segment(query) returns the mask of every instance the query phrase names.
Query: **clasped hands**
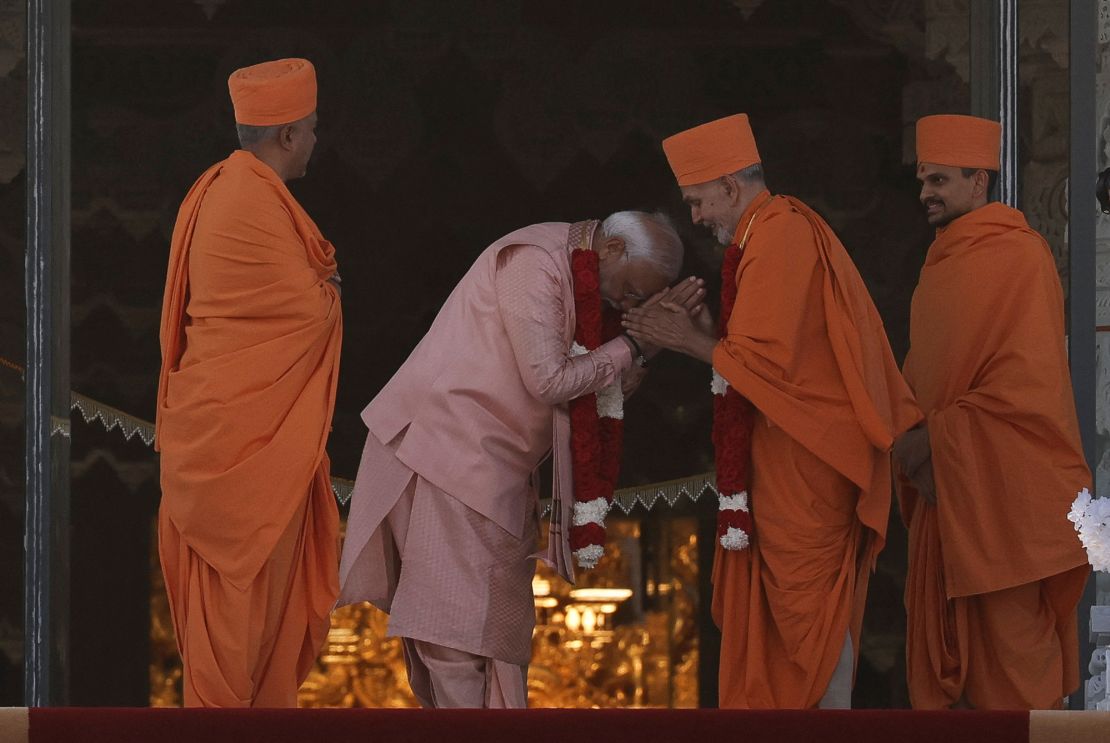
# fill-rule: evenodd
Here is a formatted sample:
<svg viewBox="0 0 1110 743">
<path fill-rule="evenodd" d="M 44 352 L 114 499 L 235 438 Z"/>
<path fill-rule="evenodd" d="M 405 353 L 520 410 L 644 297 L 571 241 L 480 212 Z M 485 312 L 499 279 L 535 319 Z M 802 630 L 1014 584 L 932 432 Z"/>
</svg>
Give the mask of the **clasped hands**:
<svg viewBox="0 0 1110 743">
<path fill-rule="evenodd" d="M 629 310 L 624 314 L 622 324 L 626 332 L 644 347 L 650 347 L 654 350 L 664 348 L 682 353 L 712 364 L 712 352 L 717 343 L 714 318 L 704 303 L 705 294 L 704 281 L 696 277 L 689 277 L 676 285 L 660 292 L 638 307 Z"/>
<path fill-rule="evenodd" d="M 892 458 L 896 467 L 920 495 L 929 503 L 935 505 L 937 500 L 930 441 L 925 423 L 907 432 L 896 440 L 892 449 Z"/>
</svg>

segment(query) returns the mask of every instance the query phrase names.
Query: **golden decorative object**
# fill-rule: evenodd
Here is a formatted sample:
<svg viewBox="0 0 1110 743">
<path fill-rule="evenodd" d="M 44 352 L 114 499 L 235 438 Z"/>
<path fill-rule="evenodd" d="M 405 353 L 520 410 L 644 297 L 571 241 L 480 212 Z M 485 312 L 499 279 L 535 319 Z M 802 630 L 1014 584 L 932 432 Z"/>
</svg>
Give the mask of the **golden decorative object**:
<svg viewBox="0 0 1110 743">
<path fill-rule="evenodd" d="M 177 649 L 164 583 L 157 552 L 157 537 L 152 538 L 150 624 L 150 644 L 151 660 L 149 676 L 150 684 L 150 707 L 180 707 L 182 698 L 182 668 Z"/>
<path fill-rule="evenodd" d="M 537 615 L 528 677 L 529 707 L 696 707 L 698 654 L 696 625 L 697 591 L 697 541 L 693 518 L 662 520 L 654 550 L 642 550 L 640 522 L 633 519 L 610 520 L 606 554 L 593 571 L 579 571 L 579 585 L 569 586 L 541 563 L 532 584 Z M 367 603 L 335 610 L 323 650 L 298 695 L 301 707 L 414 707 L 418 705 L 408 686 L 401 640 L 386 636 L 388 616 Z M 151 604 L 151 706 L 179 706 L 181 671 L 155 549 L 152 559 L 153 594 Z M 642 565 L 641 555 L 648 553 L 665 556 L 658 564 Z"/>
</svg>

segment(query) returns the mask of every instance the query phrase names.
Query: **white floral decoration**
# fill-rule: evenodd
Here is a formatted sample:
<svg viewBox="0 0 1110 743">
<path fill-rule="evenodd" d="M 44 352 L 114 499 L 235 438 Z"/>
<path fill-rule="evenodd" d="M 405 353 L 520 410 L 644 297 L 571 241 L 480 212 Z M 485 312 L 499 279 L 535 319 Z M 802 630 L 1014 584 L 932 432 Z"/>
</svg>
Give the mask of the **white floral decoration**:
<svg viewBox="0 0 1110 743">
<path fill-rule="evenodd" d="M 713 370 L 712 374 L 711 389 L 713 395 L 725 395 L 728 388 L 728 382 L 715 370 Z"/>
<path fill-rule="evenodd" d="M 749 512 L 748 503 L 748 496 L 746 491 L 740 493 L 726 496 L 726 495 L 719 496 L 719 510 L 723 511 L 728 510 L 737 510 L 745 512 Z"/>
<path fill-rule="evenodd" d="M 604 554 L 604 548 L 600 545 L 592 544 L 584 547 L 574 552 L 575 557 L 579 566 L 584 569 L 591 569 L 595 567 L 600 559 Z"/>
<path fill-rule="evenodd" d="M 729 550 L 741 550 L 746 549 L 749 545 L 749 537 L 744 531 L 733 527 L 729 527 L 724 535 L 721 536 L 719 541 L 723 548 Z"/>
<path fill-rule="evenodd" d="M 595 393 L 597 405 L 597 410 L 599 417 L 623 420 L 624 416 L 623 411 L 624 396 L 620 376 L 614 382 Z M 572 345 L 570 351 L 571 356 L 575 357 L 587 354 L 588 350 L 576 341 Z"/>
<path fill-rule="evenodd" d="M 1077 494 L 1067 518 L 1074 524 L 1080 540 L 1086 550 L 1089 562 L 1095 570 L 1110 572 L 1110 498 L 1092 498 L 1089 489 L 1085 488 Z"/>
<path fill-rule="evenodd" d="M 616 381 L 602 389 L 596 393 L 597 409 L 599 417 L 620 420 L 624 420 L 623 407 L 624 397 L 619 375 Z"/>
<path fill-rule="evenodd" d="M 610 503 L 604 498 L 597 498 L 586 502 L 575 502 L 573 506 L 573 511 L 572 524 L 575 526 L 583 526 L 590 523 L 594 523 L 603 526 L 605 517 L 610 509 Z"/>
<path fill-rule="evenodd" d="M 728 550 L 742 550 L 747 548 L 750 542 L 748 533 L 734 527 L 729 527 L 719 540 L 722 547 Z M 740 511 L 749 512 L 748 495 L 746 491 L 729 495 L 719 494 L 719 511 Z"/>
</svg>

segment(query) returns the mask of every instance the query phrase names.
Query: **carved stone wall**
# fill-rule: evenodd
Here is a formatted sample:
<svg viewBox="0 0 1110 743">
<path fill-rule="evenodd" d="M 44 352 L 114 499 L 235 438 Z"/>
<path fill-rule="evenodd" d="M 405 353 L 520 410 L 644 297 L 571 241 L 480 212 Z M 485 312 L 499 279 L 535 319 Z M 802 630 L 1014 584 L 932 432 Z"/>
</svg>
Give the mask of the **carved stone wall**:
<svg viewBox="0 0 1110 743">
<path fill-rule="evenodd" d="M 1110 333 L 1099 331 L 1096 336 L 1096 397 L 1097 463 L 1093 463 L 1097 494 L 1101 497 L 1110 497 Z M 1096 130 L 1098 134 L 1098 171 L 1110 166 L 1110 0 L 1099 0 L 1097 58 L 1089 62 L 1096 65 Z M 1100 328 L 1110 326 L 1110 216 L 1099 213 L 1096 226 L 1096 323 Z M 1088 708 L 1108 709 L 1106 648 L 1110 643 L 1110 627 L 1103 627 L 1104 634 L 1096 639 L 1098 647 L 1091 661 L 1090 669 L 1093 675 L 1086 688 L 1086 704 Z M 1096 604 L 1100 607 L 1110 607 L 1110 575 L 1097 574 Z M 1088 184 L 1075 184 L 1076 203 L 1097 210 L 1096 204 L 1089 197 Z"/>
</svg>

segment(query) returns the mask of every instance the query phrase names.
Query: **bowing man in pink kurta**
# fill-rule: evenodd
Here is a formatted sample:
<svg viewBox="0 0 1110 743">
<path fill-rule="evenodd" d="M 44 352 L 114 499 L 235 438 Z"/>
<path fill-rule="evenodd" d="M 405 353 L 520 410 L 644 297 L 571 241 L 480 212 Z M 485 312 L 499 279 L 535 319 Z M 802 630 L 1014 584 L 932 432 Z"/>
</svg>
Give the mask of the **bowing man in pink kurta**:
<svg viewBox="0 0 1110 743">
<path fill-rule="evenodd" d="M 627 308 L 660 291 L 678 275 L 683 248 L 673 229 L 659 217 L 639 212 L 619 212 L 604 221 L 537 224 L 509 234 L 486 249 L 450 295 L 430 329 L 402 367 L 362 413 L 369 432 L 355 487 L 340 570 L 340 605 L 367 600 L 390 614 L 389 633 L 403 638 L 411 687 L 426 707 L 524 707 L 534 619 L 531 586 L 536 548 L 538 499 L 531 476 L 550 450 L 555 452 L 555 506 L 569 524 L 570 493 L 568 401 L 616 383 L 634 366 L 631 342 L 620 336 L 586 355 L 570 356 L 575 316 L 569 252 L 580 246 L 598 251 L 602 298 Z M 565 530 L 552 528 L 546 558 L 567 579 L 573 581 Z"/>
</svg>

